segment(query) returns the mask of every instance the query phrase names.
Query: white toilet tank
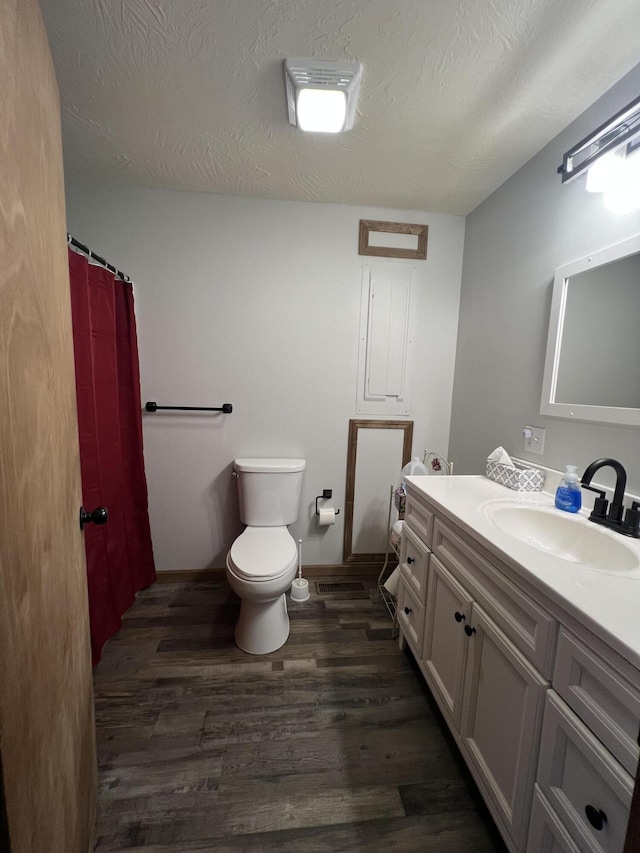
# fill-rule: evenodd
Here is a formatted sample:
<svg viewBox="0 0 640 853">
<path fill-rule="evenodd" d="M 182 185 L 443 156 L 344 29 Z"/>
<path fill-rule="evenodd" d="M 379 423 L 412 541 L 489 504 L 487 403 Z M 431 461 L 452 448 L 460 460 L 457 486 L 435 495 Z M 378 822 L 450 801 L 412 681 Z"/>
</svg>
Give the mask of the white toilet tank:
<svg viewBox="0 0 640 853">
<path fill-rule="evenodd" d="M 238 477 L 240 517 L 244 525 L 258 527 L 270 527 L 288 525 L 294 522 L 298 516 L 303 472 L 306 466 L 306 461 L 302 459 L 268 458 L 243 458 L 234 460 L 234 467 Z"/>
</svg>

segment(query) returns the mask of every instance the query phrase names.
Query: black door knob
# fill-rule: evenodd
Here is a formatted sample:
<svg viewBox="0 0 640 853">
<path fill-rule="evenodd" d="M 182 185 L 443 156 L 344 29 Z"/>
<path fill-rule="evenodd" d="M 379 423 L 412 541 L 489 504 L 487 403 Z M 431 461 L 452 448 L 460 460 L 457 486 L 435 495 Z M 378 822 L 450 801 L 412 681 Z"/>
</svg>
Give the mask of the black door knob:
<svg viewBox="0 0 640 853">
<path fill-rule="evenodd" d="M 406 559 L 407 564 L 411 565 L 415 560 L 411 557 L 407 557 L 407 561 Z"/>
<path fill-rule="evenodd" d="M 607 821 L 607 817 L 605 813 L 591 805 L 587 805 L 585 808 L 585 812 L 587 819 L 593 828 L 599 831 L 602 830 L 604 825 Z"/>
<path fill-rule="evenodd" d="M 83 530 L 84 526 L 89 523 L 94 523 L 98 525 L 104 525 L 108 520 L 108 510 L 104 507 L 100 506 L 89 513 L 82 507 L 80 508 L 79 521 L 80 529 Z"/>
<path fill-rule="evenodd" d="M 455 619 L 458 623 L 462 622 L 465 618 L 465 614 L 456 611 L 454 615 Z"/>
<path fill-rule="evenodd" d="M 476 633 L 476 629 L 475 628 L 470 626 L 471 625 L 465 625 L 464 629 L 466 634 L 470 637 L 471 636 L 475 633 Z"/>
<path fill-rule="evenodd" d="M 404 609 L 405 614 L 409 615 L 412 612 L 410 607 L 405 606 Z"/>
</svg>

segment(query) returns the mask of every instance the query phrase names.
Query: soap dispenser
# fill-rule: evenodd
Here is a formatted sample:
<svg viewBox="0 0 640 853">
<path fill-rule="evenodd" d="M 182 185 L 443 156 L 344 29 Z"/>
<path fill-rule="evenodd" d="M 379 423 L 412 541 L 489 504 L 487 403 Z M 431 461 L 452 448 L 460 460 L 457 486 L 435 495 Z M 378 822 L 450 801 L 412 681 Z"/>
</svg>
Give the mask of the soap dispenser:
<svg viewBox="0 0 640 853">
<path fill-rule="evenodd" d="M 581 509 L 582 501 L 582 496 L 579 478 L 574 465 L 567 465 L 565 472 L 556 492 L 555 499 L 555 506 L 564 511 L 575 513 Z"/>
</svg>

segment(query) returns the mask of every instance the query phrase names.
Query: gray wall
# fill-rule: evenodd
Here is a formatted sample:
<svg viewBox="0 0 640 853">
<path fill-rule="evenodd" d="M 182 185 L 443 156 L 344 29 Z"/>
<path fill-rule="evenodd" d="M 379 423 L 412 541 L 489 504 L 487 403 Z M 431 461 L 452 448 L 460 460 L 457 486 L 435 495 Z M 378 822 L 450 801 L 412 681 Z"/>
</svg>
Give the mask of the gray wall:
<svg viewBox="0 0 640 853">
<path fill-rule="evenodd" d="M 363 257 L 358 255 L 358 227 L 360 218 L 429 224 L 428 258 L 419 264 L 415 293 L 415 326 L 424 332 L 415 336 L 410 417 L 414 420 L 414 452 L 421 456 L 425 448 L 447 453 L 465 219 L 456 216 L 310 203 L 300 203 L 134 188 L 114 182 L 102 183 L 77 180 L 66 183 L 69 232 L 130 275 L 134 282 L 143 399 L 167 405 L 235 405 L 230 416 L 145 415 L 143 421 L 151 526 L 157 566 L 161 571 L 223 566 L 227 549 L 241 529 L 231 465 L 235 456 L 300 456 L 307 459 L 299 521 L 291 529 L 295 538 L 304 538 L 304 564 L 341 563 L 344 513 L 348 423 L 355 415 Z M 317 528 L 314 497 L 325 488 L 332 488 L 340 516 L 333 527 Z"/>
<path fill-rule="evenodd" d="M 499 444 L 527 460 L 562 470 L 568 462 L 582 468 L 601 455 L 618 458 L 629 471 L 629 489 L 640 490 L 640 433 L 637 429 L 571 422 L 539 415 L 539 408 L 554 269 L 592 252 L 640 233 L 640 212 L 616 216 L 605 210 L 601 195 L 586 193 L 583 177 L 563 186 L 556 170 L 565 151 L 640 94 L 640 66 L 638 66 L 467 217 L 459 326 L 453 394 L 450 452 L 458 474 L 483 472 L 487 455 Z M 522 428 L 529 424 L 547 429 L 544 456 L 523 452 Z M 599 349 L 619 347 L 615 329 L 608 329 L 592 344 L 593 359 L 597 358 Z M 620 347 L 620 370 L 640 370 Z"/>
</svg>

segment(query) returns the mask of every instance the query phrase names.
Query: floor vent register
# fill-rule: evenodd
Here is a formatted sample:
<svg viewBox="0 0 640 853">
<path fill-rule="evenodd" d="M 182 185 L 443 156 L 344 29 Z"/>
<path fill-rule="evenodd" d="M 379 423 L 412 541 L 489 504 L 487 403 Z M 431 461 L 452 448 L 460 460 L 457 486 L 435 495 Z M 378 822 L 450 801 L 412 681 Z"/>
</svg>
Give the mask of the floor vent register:
<svg viewBox="0 0 640 853">
<path fill-rule="evenodd" d="M 366 588 L 363 583 L 358 581 L 359 582 L 316 582 L 316 587 L 318 595 L 319 594 L 353 592 L 366 592 Z"/>
</svg>

